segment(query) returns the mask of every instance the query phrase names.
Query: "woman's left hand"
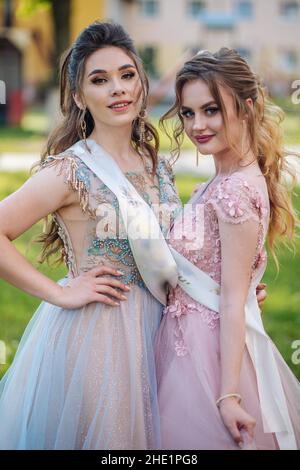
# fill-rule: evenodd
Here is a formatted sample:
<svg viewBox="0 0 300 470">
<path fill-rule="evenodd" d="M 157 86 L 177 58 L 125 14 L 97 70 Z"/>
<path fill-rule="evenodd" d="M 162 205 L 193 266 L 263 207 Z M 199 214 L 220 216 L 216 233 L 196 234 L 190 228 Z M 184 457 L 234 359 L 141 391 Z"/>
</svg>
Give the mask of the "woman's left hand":
<svg viewBox="0 0 300 470">
<path fill-rule="evenodd" d="M 256 289 L 256 294 L 258 303 L 260 308 L 262 308 L 265 301 L 267 297 L 267 293 L 266 289 L 267 285 L 264 283 L 259 283 Z"/>
</svg>

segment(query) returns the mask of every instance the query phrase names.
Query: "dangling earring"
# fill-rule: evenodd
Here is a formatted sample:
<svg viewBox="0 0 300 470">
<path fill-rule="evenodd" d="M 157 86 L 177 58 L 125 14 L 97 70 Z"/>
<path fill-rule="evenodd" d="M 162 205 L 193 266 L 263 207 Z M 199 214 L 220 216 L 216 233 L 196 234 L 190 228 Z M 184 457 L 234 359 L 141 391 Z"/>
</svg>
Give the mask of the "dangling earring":
<svg viewBox="0 0 300 470">
<path fill-rule="evenodd" d="M 242 159 L 244 158 L 245 144 L 245 122 L 246 121 L 242 120 L 242 131 L 241 148 L 241 155 Z"/>
<path fill-rule="evenodd" d="M 85 143 L 86 145 L 86 134 L 87 128 L 85 119 L 86 109 L 84 109 L 80 120 L 80 124 L 82 136 Z"/>
<path fill-rule="evenodd" d="M 197 146 L 196 148 L 196 165 L 198 168 L 199 164 L 199 151 Z"/>
<path fill-rule="evenodd" d="M 146 128 L 145 127 L 145 119 L 147 115 L 146 109 L 142 108 L 138 116 L 139 120 L 139 141 L 142 146 L 144 145 L 146 140 L 145 137 Z"/>
</svg>

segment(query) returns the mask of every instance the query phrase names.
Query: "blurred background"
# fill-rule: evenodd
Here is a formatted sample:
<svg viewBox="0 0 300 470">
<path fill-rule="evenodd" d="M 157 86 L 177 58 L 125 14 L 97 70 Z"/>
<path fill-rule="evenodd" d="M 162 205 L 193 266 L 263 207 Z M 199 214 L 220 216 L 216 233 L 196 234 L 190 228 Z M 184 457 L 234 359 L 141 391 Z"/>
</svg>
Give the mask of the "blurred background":
<svg viewBox="0 0 300 470">
<path fill-rule="evenodd" d="M 150 117 L 156 126 L 159 118 L 172 102 L 174 96 L 173 87 L 175 73 L 184 60 L 202 49 L 214 51 L 223 46 L 232 47 L 242 54 L 263 78 L 273 100 L 285 110 L 286 118 L 282 125 L 287 149 L 300 151 L 300 0 L 0 0 L 0 201 L 16 190 L 28 179 L 30 165 L 39 159 L 48 133 L 58 119 L 58 63 L 60 55 L 71 43 L 82 29 L 95 20 L 113 20 L 121 23 L 134 40 L 150 78 L 151 104 Z M 280 269 L 279 276 L 271 259 L 264 279 L 268 286 L 268 296 L 263 313 L 265 327 L 296 375 L 300 378 L 300 263 L 299 240 L 296 241 L 295 252 L 283 248 L 279 253 Z M 0 378 L 10 365 L 25 327 L 40 302 L 0 280 Z M 199 167 L 195 167 L 195 153 L 191 144 L 185 139 L 181 156 L 175 167 L 178 188 L 183 202 L 187 201 L 195 184 L 211 175 L 214 168 L 210 157 L 201 158 Z M 41 246 L 30 243 L 32 237 L 43 230 L 40 222 L 12 243 L 43 273 L 55 280 L 64 276 L 67 269 L 63 266 L 56 268 L 38 264 L 36 260 Z M 161 153 L 170 154 L 170 141 L 161 131 Z M 296 188 L 294 201 L 298 210 L 300 189 Z M 295 159 L 293 164 L 299 180 L 299 167 Z"/>
</svg>

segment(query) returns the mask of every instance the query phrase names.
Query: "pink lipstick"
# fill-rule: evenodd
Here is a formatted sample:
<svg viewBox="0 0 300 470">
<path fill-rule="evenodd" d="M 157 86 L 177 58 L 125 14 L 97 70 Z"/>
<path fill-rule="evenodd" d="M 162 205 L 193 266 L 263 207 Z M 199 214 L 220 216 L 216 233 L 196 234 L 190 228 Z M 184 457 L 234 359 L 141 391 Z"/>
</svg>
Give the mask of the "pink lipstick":
<svg viewBox="0 0 300 470">
<path fill-rule="evenodd" d="M 202 144 L 205 143 L 206 143 L 211 140 L 214 136 L 215 135 L 197 135 L 199 136 L 195 136 L 195 140 L 197 140 L 197 142 Z"/>
</svg>

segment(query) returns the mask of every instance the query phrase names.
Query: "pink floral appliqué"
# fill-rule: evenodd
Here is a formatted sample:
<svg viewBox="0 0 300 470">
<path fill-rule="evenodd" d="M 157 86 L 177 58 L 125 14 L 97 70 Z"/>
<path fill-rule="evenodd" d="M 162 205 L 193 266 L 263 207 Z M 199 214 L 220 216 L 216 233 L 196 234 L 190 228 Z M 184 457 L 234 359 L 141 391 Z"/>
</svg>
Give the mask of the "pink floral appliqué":
<svg viewBox="0 0 300 470">
<path fill-rule="evenodd" d="M 214 329 L 218 323 L 219 319 L 219 314 L 196 302 L 186 303 L 187 295 L 179 287 L 170 295 L 174 300 L 169 299 L 172 303 L 164 309 L 163 314 L 169 314 L 174 319 L 176 323 L 173 331 L 176 338 L 174 342 L 174 348 L 178 357 L 183 357 L 189 353 L 184 338 L 184 331 L 183 316 L 196 312 L 200 313 L 202 319 L 210 329 Z M 180 300 L 177 300 L 179 296 Z"/>
<path fill-rule="evenodd" d="M 174 345 L 175 350 L 178 357 L 184 357 L 188 352 L 183 336 L 184 330 L 181 317 L 187 313 L 187 307 L 182 304 L 179 300 L 175 300 L 175 302 L 164 309 L 163 314 L 169 314 L 172 318 L 176 320 L 176 324 L 174 328 L 174 334 L 177 339 L 175 340 Z"/>
</svg>

